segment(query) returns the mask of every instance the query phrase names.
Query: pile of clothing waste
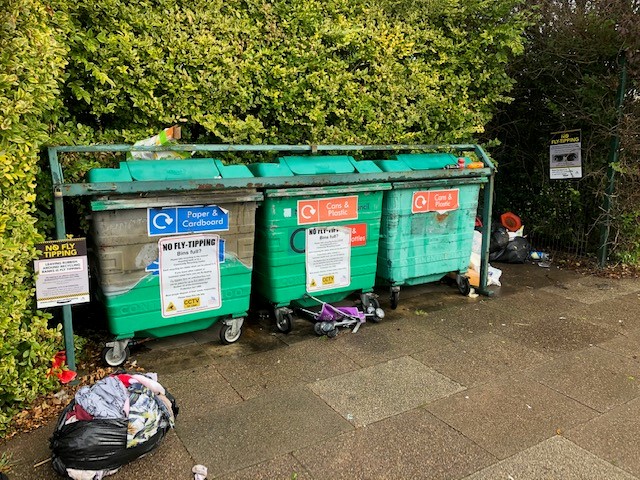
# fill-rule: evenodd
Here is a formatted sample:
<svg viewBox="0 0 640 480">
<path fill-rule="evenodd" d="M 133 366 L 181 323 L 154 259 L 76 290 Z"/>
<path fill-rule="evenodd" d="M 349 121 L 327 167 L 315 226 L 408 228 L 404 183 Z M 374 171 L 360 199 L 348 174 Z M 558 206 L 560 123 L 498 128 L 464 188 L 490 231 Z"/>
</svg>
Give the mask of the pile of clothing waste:
<svg viewBox="0 0 640 480">
<path fill-rule="evenodd" d="M 169 429 L 174 427 L 178 409 L 174 397 L 158 382 L 156 373 L 135 374 L 117 373 L 100 380 L 91 386 L 85 386 L 79 389 L 74 398 L 61 413 L 50 441 L 53 468 L 58 474 L 77 480 L 99 480 L 106 476 L 116 473 L 120 467 L 148 453 L 158 445 Z"/>
</svg>

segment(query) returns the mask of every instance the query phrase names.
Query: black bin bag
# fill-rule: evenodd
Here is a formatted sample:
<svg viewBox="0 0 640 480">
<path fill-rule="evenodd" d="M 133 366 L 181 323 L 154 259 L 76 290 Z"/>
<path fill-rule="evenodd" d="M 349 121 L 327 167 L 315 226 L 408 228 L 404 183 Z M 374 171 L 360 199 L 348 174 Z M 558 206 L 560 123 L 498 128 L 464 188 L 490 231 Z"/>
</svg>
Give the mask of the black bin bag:
<svg viewBox="0 0 640 480">
<path fill-rule="evenodd" d="M 50 446 L 52 453 L 52 466 L 56 473 L 68 478 L 67 469 L 91 471 L 113 471 L 155 449 L 171 427 L 169 422 L 164 422 L 151 437 L 144 442 L 128 448 L 127 443 L 127 434 L 130 421 L 126 418 L 118 419 L 103 419 L 81 420 L 65 424 L 67 414 L 75 408 L 76 402 L 74 398 L 65 408 L 60 415 L 54 431 L 50 440 Z M 178 412 L 178 408 L 173 397 L 167 391 L 165 395 L 171 403 L 172 412 L 175 418 Z"/>
</svg>

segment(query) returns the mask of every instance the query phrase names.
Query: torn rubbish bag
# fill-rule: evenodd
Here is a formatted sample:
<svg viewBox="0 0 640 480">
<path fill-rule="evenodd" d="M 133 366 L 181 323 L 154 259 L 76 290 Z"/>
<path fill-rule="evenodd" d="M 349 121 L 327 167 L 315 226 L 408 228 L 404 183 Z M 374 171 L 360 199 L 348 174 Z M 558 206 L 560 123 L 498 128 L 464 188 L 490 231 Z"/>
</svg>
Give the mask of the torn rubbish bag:
<svg viewBox="0 0 640 480">
<path fill-rule="evenodd" d="M 53 468 L 58 474 L 75 479 L 99 479 L 114 473 L 122 466 L 142 456 L 156 448 L 169 429 L 173 427 L 178 410 L 175 400 L 157 380 L 157 376 L 151 372 L 144 375 L 123 373 L 106 377 L 90 387 L 82 387 L 61 413 L 50 441 Z"/>
</svg>

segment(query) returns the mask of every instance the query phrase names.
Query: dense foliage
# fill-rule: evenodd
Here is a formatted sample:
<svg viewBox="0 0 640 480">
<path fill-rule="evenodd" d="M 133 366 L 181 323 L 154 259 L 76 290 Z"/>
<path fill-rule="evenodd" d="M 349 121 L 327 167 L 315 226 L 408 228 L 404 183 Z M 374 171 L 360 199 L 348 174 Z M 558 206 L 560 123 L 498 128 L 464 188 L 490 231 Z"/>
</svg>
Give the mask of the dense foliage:
<svg viewBox="0 0 640 480">
<path fill-rule="evenodd" d="M 508 70 L 517 81 L 513 94 L 516 100 L 502 110 L 488 127 L 489 136 L 498 138 L 503 144 L 492 152 L 500 164 L 500 174 L 497 178 L 497 210 L 514 210 L 522 217 L 529 233 L 550 245 L 585 253 L 595 253 L 600 243 L 600 227 L 604 221 L 603 202 L 613 134 L 618 132 L 623 146 L 617 170 L 612 229 L 609 239 L 615 258 L 640 263 L 640 165 L 639 161 L 640 141 L 638 130 L 640 103 L 638 95 L 640 56 L 640 23 L 638 19 L 640 4 L 637 0 L 606 0 L 569 2 L 554 0 L 537 0 L 531 4 L 537 8 L 538 20 L 526 33 L 528 39 L 525 54 L 512 62 Z M 550 133 L 567 129 L 582 129 L 583 178 L 579 180 L 549 180 L 549 147 Z M 628 77 L 622 121 L 618 124 L 616 95 L 620 79 L 622 54 L 626 58 Z"/>
<path fill-rule="evenodd" d="M 512 81 L 504 71 L 510 57 L 523 51 L 521 34 L 525 26 L 526 16 L 517 10 L 522 0 L 419 0 L 340 1 L 336 0 L 90 0 L 83 2 L 27 0 L 4 0 L 0 16 L 0 149 L 2 196 L 1 233 L 0 329 L 3 335 L 0 381 L 1 431 L 13 409 L 52 384 L 44 377 L 58 332 L 47 328 L 46 317 L 34 309 L 30 263 L 40 235 L 34 225 L 35 214 L 46 220 L 47 164 L 35 185 L 38 148 L 47 143 L 91 143 L 140 140 L 174 123 L 181 123 L 186 139 L 199 142 L 264 143 L 372 143 L 451 142 L 471 140 L 490 119 L 498 103 L 506 101 Z M 63 160 L 67 180 L 80 180 L 88 169 L 108 160 L 100 157 L 88 159 L 67 155 Z M 39 201 L 40 212 L 34 212 L 34 201 Z"/>
<path fill-rule="evenodd" d="M 56 42 L 53 31 L 49 28 L 50 14 L 37 0 L 4 0 L 0 9 L 0 270 L 0 331 L 2 338 L 0 345 L 0 433 L 4 429 L 16 407 L 30 401 L 53 385 L 53 380 L 46 377 L 59 335 L 57 330 L 48 328 L 47 315 L 34 311 L 32 274 L 30 264 L 35 252 L 34 244 L 42 239 L 35 227 L 34 210 L 37 161 L 39 148 L 47 139 L 47 124 L 61 105 L 57 98 L 57 87 L 64 68 L 65 48 Z"/>
</svg>

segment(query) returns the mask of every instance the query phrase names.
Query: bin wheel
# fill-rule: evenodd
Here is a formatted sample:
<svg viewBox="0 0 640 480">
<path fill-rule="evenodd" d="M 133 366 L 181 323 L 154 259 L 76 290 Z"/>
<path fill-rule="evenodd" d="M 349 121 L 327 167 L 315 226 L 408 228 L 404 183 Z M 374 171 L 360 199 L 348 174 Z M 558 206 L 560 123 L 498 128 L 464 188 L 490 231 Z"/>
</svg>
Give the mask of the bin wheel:
<svg viewBox="0 0 640 480">
<path fill-rule="evenodd" d="M 126 362 L 130 355 L 129 347 L 125 347 L 120 353 L 120 355 L 116 356 L 114 347 L 104 347 L 101 353 L 101 358 L 104 363 L 109 366 L 113 367 L 117 367 L 121 366 Z"/>
<path fill-rule="evenodd" d="M 471 287 L 469 279 L 465 276 L 457 273 L 456 278 L 456 282 L 459 292 L 464 296 L 468 296 L 471 290 Z"/>
<path fill-rule="evenodd" d="M 223 324 L 220 333 L 220 338 L 221 342 L 225 345 L 229 345 L 238 341 L 242 333 L 242 329 L 238 327 L 234 335 L 233 329 L 231 325 Z"/>
<path fill-rule="evenodd" d="M 397 308 L 399 301 L 399 296 L 400 292 L 398 291 L 393 291 L 391 292 L 390 303 L 391 309 L 395 310 Z"/>
<path fill-rule="evenodd" d="M 281 332 L 287 334 L 292 330 L 293 318 L 290 313 L 284 313 L 280 314 L 276 314 L 276 328 Z"/>
</svg>

